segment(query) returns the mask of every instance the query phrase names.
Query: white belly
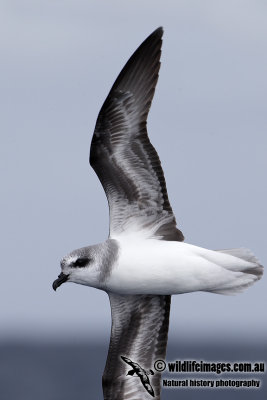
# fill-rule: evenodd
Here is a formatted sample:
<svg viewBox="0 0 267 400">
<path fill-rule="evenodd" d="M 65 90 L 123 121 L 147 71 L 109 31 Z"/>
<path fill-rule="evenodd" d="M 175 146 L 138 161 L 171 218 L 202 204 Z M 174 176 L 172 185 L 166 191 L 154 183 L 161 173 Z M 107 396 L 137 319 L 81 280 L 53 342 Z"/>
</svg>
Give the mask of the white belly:
<svg viewBox="0 0 267 400">
<path fill-rule="evenodd" d="M 188 244 L 179 242 L 170 242 L 150 239 L 137 242 L 129 241 L 120 241 L 120 251 L 118 261 L 113 267 L 112 273 L 106 282 L 106 290 L 123 294 L 177 294 L 196 291 L 202 291 L 211 290 L 215 288 L 227 284 L 233 277 L 229 275 L 242 274 L 239 272 L 235 272 L 227 270 L 227 265 L 229 265 L 229 257 L 238 263 L 239 261 L 234 257 Z"/>
</svg>

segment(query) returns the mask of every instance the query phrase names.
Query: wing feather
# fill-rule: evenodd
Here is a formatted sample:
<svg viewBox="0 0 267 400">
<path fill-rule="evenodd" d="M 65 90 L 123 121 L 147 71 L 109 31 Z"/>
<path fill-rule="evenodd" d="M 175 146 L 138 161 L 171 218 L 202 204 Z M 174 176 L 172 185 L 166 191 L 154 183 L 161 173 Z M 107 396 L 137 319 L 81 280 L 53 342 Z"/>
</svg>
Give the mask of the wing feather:
<svg viewBox="0 0 267 400">
<path fill-rule="evenodd" d="M 163 29 L 159 28 L 145 40 L 128 61 L 116 80 L 100 111 L 92 140 L 90 154 L 90 163 L 100 179 L 108 200 L 110 212 L 110 238 L 125 232 L 143 231 L 146 236 L 161 239 L 183 241 L 183 234 L 176 226 L 176 221 L 168 198 L 165 180 L 159 157 L 148 137 L 146 127 L 146 121 L 158 79 Z"/>
<path fill-rule="evenodd" d="M 133 295 L 126 296 L 109 293 L 112 316 L 112 325 L 110 342 L 108 355 L 103 377 L 103 391 L 105 400 L 147 400 L 151 398 L 143 386 L 139 379 L 126 375 L 129 368 L 126 363 L 122 361 L 121 356 L 129 358 L 132 362 L 136 363 L 145 370 L 149 370 L 154 368 L 154 362 L 158 359 L 164 359 L 166 354 L 171 296 Z M 157 373 L 148 377 L 152 388 L 153 388 L 156 400 L 160 400 L 160 380 L 161 374 Z"/>
</svg>

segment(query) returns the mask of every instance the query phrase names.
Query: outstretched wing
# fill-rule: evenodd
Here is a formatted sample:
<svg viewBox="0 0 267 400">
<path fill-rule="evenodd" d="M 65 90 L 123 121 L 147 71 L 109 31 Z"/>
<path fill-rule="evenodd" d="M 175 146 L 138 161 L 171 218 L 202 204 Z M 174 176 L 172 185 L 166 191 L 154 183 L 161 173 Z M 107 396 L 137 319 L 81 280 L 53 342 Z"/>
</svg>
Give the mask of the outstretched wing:
<svg viewBox="0 0 267 400">
<path fill-rule="evenodd" d="M 110 212 L 110 238 L 125 232 L 133 232 L 142 231 L 146 236 L 160 239 L 182 241 L 184 236 L 181 231 L 176 228 L 176 220 L 169 202 L 164 175 L 158 155 L 147 136 L 146 122 L 158 78 L 163 30 L 159 27 L 145 40 L 128 61 L 116 80 L 99 113 L 91 145 L 90 156 L 90 163 L 100 179 L 108 200 Z"/>
<path fill-rule="evenodd" d="M 147 376 L 143 377 L 143 376 L 140 378 L 142 382 L 144 387 L 147 391 L 152 397 L 155 397 L 154 391 L 152 387 L 149 382 L 149 380 Z"/>
<path fill-rule="evenodd" d="M 136 373 L 137 371 L 140 372 L 142 370 L 139 364 L 132 361 L 128 358 L 124 356 L 121 356 L 122 359 L 133 368 L 133 369 Z"/>
<path fill-rule="evenodd" d="M 126 375 L 129 368 L 125 362 L 121 360 L 121 355 L 128 358 L 146 370 L 152 369 L 156 360 L 165 358 L 167 342 L 171 296 L 149 295 L 120 295 L 109 293 L 112 316 L 112 325 L 110 342 L 108 355 L 103 377 L 103 391 L 105 400 L 143 400 L 147 400 L 151 399 L 151 395 L 145 389 L 140 380 Z M 154 391 L 155 399 L 160 400 L 160 373 L 155 373 L 150 379 L 150 384 Z"/>
</svg>

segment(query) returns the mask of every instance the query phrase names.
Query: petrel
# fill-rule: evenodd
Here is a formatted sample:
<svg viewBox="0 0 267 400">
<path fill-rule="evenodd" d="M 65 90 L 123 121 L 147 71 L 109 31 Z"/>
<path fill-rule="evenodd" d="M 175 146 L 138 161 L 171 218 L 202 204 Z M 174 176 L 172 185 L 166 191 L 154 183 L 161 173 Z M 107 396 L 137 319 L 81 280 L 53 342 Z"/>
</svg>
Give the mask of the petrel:
<svg viewBox="0 0 267 400">
<path fill-rule="evenodd" d="M 134 362 L 128 358 L 124 356 L 121 356 L 122 360 L 128 364 L 133 368 L 127 372 L 127 375 L 139 377 L 144 387 L 151 396 L 154 397 L 154 391 L 151 385 L 150 386 L 150 381 L 148 377 L 148 375 L 154 375 L 154 374 L 153 370 L 146 371 L 137 363 Z"/>
<path fill-rule="evenodd" d="M 176 225 L 176 220 L 168 198 L 165 180 L 159 157 L 148 137 L 146 121 L 153 97 L 159 73 L 163 28 L 158 28 L 144 41 L 127 62 L 112 87 L 99 113 L 91 144 L 90 163 L 98 176 L 106 194 L 109 206 L 110 220 L 109 237 L 105 242 L 81 248 L 73 251 L 61 260 L 61 273 L 52 285 L 55 290 L 64 282 L 72 282 L 94 287 L 106 291 L 110 299 L 112 318 L 112 325 L 109 349 L 103 377 L 104 400 L 147 400 L 151 397 L 139 382 L 126 376 L 126 365 L 121 360 L 122 355 L 133 360 L 147 370 L 151 368 L 156 360 L 165 358 L 170 311 L 171 295 L 199 291 L 223 294 L 234 294 L 242 291 L 262 277 L 263 268 L 248 249 L 237 249 L 214 251 L 184 243 L 184 237 L 181 231 Z M 160 372 L 151 377 L 151 384 L 154 389 L 155 399 L 160 400 Z"/>
</svg>

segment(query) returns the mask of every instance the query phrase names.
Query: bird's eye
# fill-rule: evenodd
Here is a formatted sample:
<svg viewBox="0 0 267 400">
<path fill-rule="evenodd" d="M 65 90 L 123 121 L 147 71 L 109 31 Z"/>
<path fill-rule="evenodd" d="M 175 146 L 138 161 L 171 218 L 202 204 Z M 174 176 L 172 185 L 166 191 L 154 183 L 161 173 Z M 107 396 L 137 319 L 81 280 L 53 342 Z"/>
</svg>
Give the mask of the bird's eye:
<svg viewBox="0 0 267 400">
<path fill-rule="evenodd" d="M 84 267 L 89 263 L 90 259 L 86 257 L 80 257 L 82 258 L 78 258 L 73 264 L 74 267 Z"/>
</svg>

